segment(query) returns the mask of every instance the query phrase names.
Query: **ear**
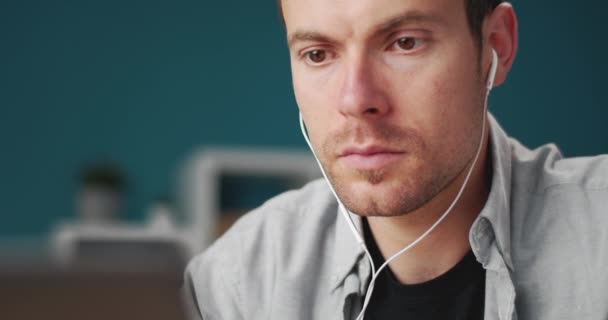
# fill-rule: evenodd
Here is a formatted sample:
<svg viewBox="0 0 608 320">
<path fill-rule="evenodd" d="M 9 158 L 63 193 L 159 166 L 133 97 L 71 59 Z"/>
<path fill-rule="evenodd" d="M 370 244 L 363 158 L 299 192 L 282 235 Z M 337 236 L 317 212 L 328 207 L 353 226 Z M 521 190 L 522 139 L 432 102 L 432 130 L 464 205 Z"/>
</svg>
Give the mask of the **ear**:
<svg viewBox="0 0 608 320">
<path fill-rule="evenodd" d="M 496 51 L 498 58 L 498 64 L 494 84 L 494 88 L 500 85 L 505 81 L 508 71 L 510 70 L 515 58 L 518 45 L 518 40 L 517 19 L 513 8 L 510 3 L 503 2 L 497 6 L 491 14 L 485 19 L 484 24 L 483 40 L 484 44 L 484 53 L 488 62 L 491 58 L 490 47 Z"/>
</svg>

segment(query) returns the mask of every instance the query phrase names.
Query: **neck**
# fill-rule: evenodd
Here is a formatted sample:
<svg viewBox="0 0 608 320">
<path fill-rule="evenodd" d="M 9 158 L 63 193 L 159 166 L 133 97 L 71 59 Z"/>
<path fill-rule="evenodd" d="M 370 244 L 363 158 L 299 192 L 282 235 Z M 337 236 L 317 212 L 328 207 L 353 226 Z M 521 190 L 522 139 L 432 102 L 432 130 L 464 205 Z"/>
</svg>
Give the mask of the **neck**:
<svg viewBox="0 0 608 320">
<path fill-rule="evenodd" d="M 458 202 L 442 222 L 425 238 L 410 250 L 391 261 L 388 266 L 399 281 L 405 284 L 415 284 L 431 280 L 448 271 L 460 261 L 470 251 L 469 236 L 469 230 L 487 200 L 490 185 L 488 171 L 490 166 L 487 153 L 489 127 L 486 127 L 486 132 L 479 158 L 462 195 Z M 441 216 L 454 200 L 462 185 L 469 169 L 471 162 L 450 185 L 427 204 L 413 212 L 404 215 L 392 217 L 368 217 L 368 222 L 374 238 L 380 251 L 386 260 L 394 254 L 417 239 L 423 233 Z"/>
</svg>

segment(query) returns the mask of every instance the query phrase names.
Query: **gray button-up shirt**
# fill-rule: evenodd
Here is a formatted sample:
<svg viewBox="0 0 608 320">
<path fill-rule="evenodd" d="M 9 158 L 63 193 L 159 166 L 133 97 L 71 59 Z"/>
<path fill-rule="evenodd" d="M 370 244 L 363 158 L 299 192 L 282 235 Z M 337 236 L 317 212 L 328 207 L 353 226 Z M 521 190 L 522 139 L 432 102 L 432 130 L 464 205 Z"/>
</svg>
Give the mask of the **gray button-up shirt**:
<svg viewBox="0 0 608 320">
<path fill-rule="evenodd" d="M 494 119 L 490 116 L 491 134 L 492 185 L 487 202 L 470 229 L 470 245 L 477 259 L 486 270 L 485 319 L 519 320 L 608 320 L 608 160 L 606 156 L 564 159 L 555 146 L 550 144 L 531 151 L 507 136 Z M 186 271 L 185 288 L 198 313 L 206 320 L 259 319 L 295 320 L 326 319 L 354 319 L 358 314 L 370 275 L 370 265 L 337 209 L 337 203 L 325 182 L 321 180 L 309 184 L 300 190 L 287 192 L 270 200 L 241 219 L 205 252 L 192 260 Z M 353 217 L 359 225 L 361 219 Z"/>
</svg>

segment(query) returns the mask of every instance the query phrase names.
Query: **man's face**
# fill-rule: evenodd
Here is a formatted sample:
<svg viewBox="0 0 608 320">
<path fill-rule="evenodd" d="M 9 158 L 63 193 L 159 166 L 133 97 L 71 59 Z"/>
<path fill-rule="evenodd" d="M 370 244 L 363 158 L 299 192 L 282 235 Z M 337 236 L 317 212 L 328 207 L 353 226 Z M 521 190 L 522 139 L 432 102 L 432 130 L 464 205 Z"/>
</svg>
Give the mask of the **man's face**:
<svg viewBox="0 0 608 320">
<path fill-rule="evenodd" d="M 294 91 L 314 148 L 340 198 L 351 211 L 361 215 L 393 216 L 407 213 L 424 205 L 453 181 L 472 160 L 479 142 L 483 107 L 484 85 L 477 49 L 467 23 L 464 0 L 283 0 L 282 4 L 289 44 Z"/>
</svg>

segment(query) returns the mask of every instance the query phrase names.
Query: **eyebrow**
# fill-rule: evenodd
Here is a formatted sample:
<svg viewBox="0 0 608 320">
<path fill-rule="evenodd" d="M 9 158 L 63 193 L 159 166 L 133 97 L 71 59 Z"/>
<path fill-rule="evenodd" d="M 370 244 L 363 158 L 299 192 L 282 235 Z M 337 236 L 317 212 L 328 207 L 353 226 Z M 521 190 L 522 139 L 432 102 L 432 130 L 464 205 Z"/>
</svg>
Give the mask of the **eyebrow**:
<svg viewBox="0 0 608 320">
<path fill-rule="evenodd" d="M 335 42 L 335 40 L 330 37 L 318 32 L 310 31 L 300 31 L 295 33 L 289 37 L 287 43 L 290 48 L 296 43 L 301 41 L 322 42 Z"/>
<path fill-rule="evenodd" d="M 400 26 L 411 24 L 420 24 L 424 23 L 429 24 L 443 24 L 446 22 L 438 15 L 424 13 L 420 11 L 408 11 L 391 18 L 386 21 L 379 24 L 372 29 L 374 34 L 379 34 L 386 33 Z M 327 42 L 335 42 L 335 40 L 330 37 L 319 32 L 311 31 L 297 31 L 288 37 L 287 43 L 290 48 L 296 43 L 302 41 Z"/>
<path fill-rule="evenodd" d="M 375 28 L 377 33 L 385 33 L 400 26 L 411 24 L 444 24 L 444 20 L 441 16 L 431 13 L 426 13 L 419 11 L 408 11 L 395 17 L 389 19 L 385 22 L 381 23 Z"/>
</svg>

